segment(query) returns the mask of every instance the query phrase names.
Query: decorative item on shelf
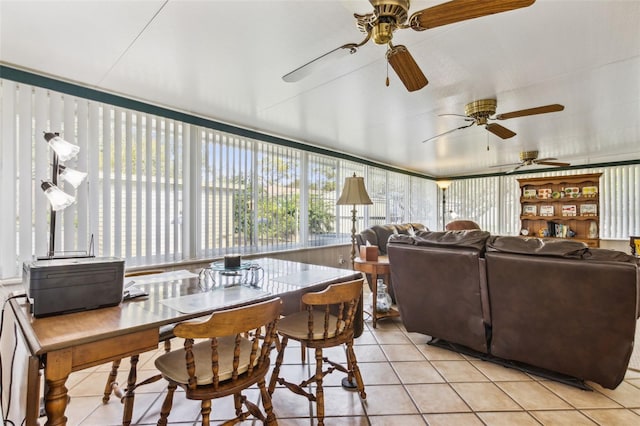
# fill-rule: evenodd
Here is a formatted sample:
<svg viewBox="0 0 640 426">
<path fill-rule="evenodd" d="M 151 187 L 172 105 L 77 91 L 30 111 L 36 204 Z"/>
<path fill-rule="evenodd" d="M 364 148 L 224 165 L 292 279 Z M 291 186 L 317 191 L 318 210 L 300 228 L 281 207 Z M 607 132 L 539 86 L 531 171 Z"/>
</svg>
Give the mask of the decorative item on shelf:
<svg viewBox="0 0 640 426">
<path fill-rule="evenodd" d="M 357 177 L 355 172 L 352 177 L 345 178 L 342 194 L 335 204 L 340 205 L 352 205 L 352 218 L 351 241 L 351 264 L 353 269 L 356 250 L 356 240 L 355 236 L 356 232 L 356 205 L 371 205 L 373 203 L 369 197 L 364 184 L 364 177 Z"/>
<path fill-rule="evenodd" d="M 523 236 L 528 236 L 529 234 L 529 230 L 525 228 L 523 228 L 522 230 L 521 228 L 520 234 Z"/>
<path fill-rule="evenodd" d="M 383 278 L 377 278 L 377 291 L 375 303 L 376 303 L 376 311 L 382 313 L 386 313 L 391 309 L 392 301 L 390 296 L 387 291 L 387 287 L 384 283 Z"/>
<path fill-rule="evenodd" d="M 577 206 L 575 205 L 563 205 L 562 208 L 562 216 L 569 217 L 575 217 L 577 214 Z"/>
<path fill-rule="evenodd" d="M 598 195 L 598 187 L 594 186 L 588 186 L 582 188 L 582 194 L 583 196 L 588 198 L 595 197 Z"/>
<path fill-rule="evenodd" d="M 536 216 L 537 214 L 537 206 L 535 205 L 524 205 L 523 210 L 523 215 L 526 216 Z"/>
<path fill-rule="evenodd" d="M 598 227 L 595 221 L 591 221 L 589 225 L 588 232 L 588 238 L 593 239 L 598 238 Z"/>
<path fill-rule="evenodd" d="M 597 205 L 595 204 L 582 204 L 580 207 L 580 215 L 583 216 L 597 216 Z"/>
<path fill-rule="evenodd" d="M 549 235 L 548 229 L 544 228 L 540 228 L 538 232 L 538 236 L 541 237 L 548 237 Z"/>
<path fill-rule="evenodd" d="M 553 199 L 557 199 L 561 198 L 561 193 L 557 191 L 553 191 L 555 192 L 552 192 L 552 197 Z"/>
<path fill-rule="evenodd" d="M 536 190 L 534 189 L 524 189 L 523 192 L 523 198 L 528 199 L 535 199 L 537 195 Z"/>
<path fill-rule="evenodd" d="M 568 227 L 566 236 L 569 238 L 575 237 L 576 236 L 576 232 L 573 230 L 569 228 Z"/>
<path fill-rule="evenodd" d="M 580 189 L 577 187 L 566 187 L 568 188 L 564 188 L 565 195 L 570 198 L 576 198 L 580 197 Z"/>
<path fill-rule="evenodd" d="M 540 208 L 540 216 L 553 216 L 554 214 L 554 206 L 552 205 L 541 205 Z"/>
<path fill-rule="evenodd" d="M 537 198 L 542 199 L 547 199 L 551 198 L 553 190 L 549 188 L 541 188 L 537 190 Z"/>
</svg>

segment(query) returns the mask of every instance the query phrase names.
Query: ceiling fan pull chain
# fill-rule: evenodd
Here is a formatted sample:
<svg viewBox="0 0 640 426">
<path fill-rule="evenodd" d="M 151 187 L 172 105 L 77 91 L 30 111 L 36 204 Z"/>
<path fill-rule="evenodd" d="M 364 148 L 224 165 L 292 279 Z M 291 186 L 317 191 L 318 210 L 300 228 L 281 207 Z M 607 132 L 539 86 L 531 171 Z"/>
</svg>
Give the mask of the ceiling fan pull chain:
<svg viewBox="0 0 640 426">
<path fill-rule="evenodd" d="M 389 77 L 389 72 L 388 74 L 389 66 L 389 62 L 387 58 L 386 71 L 386 78 L 385 83 L 388 88 L 390 84 Z"/>
</svg>

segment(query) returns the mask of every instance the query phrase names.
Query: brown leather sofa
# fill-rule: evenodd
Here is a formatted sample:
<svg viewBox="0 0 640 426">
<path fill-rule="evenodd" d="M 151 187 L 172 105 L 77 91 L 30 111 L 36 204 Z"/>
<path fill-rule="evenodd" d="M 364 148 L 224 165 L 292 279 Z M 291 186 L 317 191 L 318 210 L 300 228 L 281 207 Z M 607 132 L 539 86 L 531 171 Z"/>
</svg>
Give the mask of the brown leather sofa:
<svg viewBox="0 0 640 426">
<path fill-rule="evenodd" d="M 615 388 L 623 379 L 633 347 L 639 300 L 640 268 L 636 259 L 622 252 L 589 248 L 583 243 L 567 240 L 491 236 L 486 232 L 476 231 L 417 232 L 415 236 L 401 235 L 391 237 L 387 246 L 398 309 L 407 330 L 420 333 L 471 349 L 505 365 L 510 363 L 532 367 L 531 372 L 548 371 L 583 380 L 595 382 L 607 388 Z"/>
<path fill-rule="evenodd" d="M 368 244 L 378 246 L 380 256 L 381 255 L 387 255 L 387 243 L 390 236 L 399 234 L 402 235 L 408 235 L 413 234 L 417 231 L 429 230 L 422 224 L 418 223 L 406 223 L 402 224 L 396 224 L 374 225 L 356 234 L 356 242 L 359 250 L 360 246 Z"/>
</svg>

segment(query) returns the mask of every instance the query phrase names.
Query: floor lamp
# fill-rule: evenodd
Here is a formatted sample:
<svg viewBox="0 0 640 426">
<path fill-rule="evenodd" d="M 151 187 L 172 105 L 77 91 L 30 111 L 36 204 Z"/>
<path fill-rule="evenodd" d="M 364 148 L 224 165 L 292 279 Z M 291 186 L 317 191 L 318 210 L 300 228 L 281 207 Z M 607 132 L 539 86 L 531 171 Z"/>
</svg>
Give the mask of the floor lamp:
<svg viewBox="0 0 640 426">
<path fill-rule="evenodd" d="M 351 240 L 352 244 L 351 251 L 351 264 L 353 269 L 356 250 L 355 247 L 356 219 L 356 205 L 369 205 L 373 204 L 366 190 L 363 177 L 357 177 L 355 173 L 352 177 L 345 178 L 344 186 L 341 195 L 336 204 L 339 205 L 352 205 L 352 219 Z"/>
<path fill-rule="evenodd" d="M 449 186 L 451 182 L 452 181 L 444 180 L 440 180 L 436 182 L 437 186 L 442 190 L 442 225 L 443 231 L 446 230 L 445 216 L 446 212 L 446 191 Z"/>
</svg>

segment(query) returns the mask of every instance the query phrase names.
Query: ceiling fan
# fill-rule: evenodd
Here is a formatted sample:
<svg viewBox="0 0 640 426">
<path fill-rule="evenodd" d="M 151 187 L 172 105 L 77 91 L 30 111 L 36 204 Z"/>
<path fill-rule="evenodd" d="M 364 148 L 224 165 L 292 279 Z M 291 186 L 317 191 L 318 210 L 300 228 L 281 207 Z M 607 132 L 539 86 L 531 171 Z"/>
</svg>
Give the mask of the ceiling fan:
<svg viewBox="0 0 640 426">
<path fill-rule="evenodd" d="M 558 159 L 554 158 L 544 158 L 538 159 L 538 151 L 537 150 L 533 151 L 526 151 L 520 152 L 519 157 L 521 161 L 518 163 L 512 163 L 493 166 L 491 167 L 496 168 L 500 168 L 510 166 L 516 166 L 504 173 L 511 173 L 521 168 L 522 167 L 534 165 L 547 165 L 557 167 L 566 167 L 570 166 L 570 163 L 561 162 L 553 161 Z"/>
<path fill-rule="evenodd" d="M 282 77 L 285 82 L 293 82 L 298 81 L 329 61 L 343 56 L 347 54 L 355 54 L 357 50 L 371 39 L 377 44 L 389 46 L 386 53 L 387 60 L 410 93 L 422 88 L 428 84 L 427 79 L 405 46 L 392 44 L 393 33 L 398 29 L 410 28 L 417 31 L 422 31 L 432 28 L 462 21 L 530 6 L 536 0 L 453 0 L 415 12 L 409 16 L 410 0 L 369 0 L 374 9 L 373 12 L 364 15 L 354 14 L 357 26 L 366 36 L 361 42 L 345 44 L 305 64 Z M 387 76 L 387 87 L 389 81 Z"/>
<path fill-rule="evenodd" d="M 489 131 L 503 139 L 509 139 L 517 134 L 506 127 L 496 123 L 489 123 L 489 120 L 502 120 L 526 116 L 562 111 L 565 106 L 558 104 L 553 104 L 504 113 L 491 117 L 495 114 L 497 106 L 497 100 L 493 99 L 483 99 L 474 101 L 465 105 L 465 115 L 455 114 L 441 114 L 444 115 L 454 115 L 463 117 L 469 124 L 464 125 L 434 136 L 422 141 L 424 143 L 461 129 L 467 128 L 473 125 L 484 126 Z"/>
</svg>

